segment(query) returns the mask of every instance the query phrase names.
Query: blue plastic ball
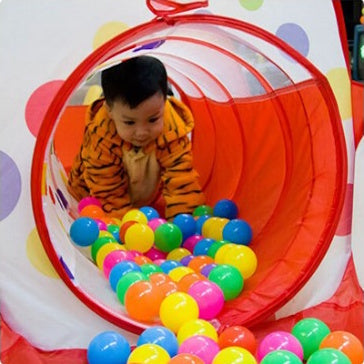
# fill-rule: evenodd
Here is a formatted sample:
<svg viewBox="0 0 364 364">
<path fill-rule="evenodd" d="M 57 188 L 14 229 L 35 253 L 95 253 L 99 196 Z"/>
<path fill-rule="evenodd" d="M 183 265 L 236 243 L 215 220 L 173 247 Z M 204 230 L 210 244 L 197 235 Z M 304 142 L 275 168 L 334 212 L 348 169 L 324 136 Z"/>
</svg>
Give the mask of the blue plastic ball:
<svg viewBox="0 0 364 364">
<path fill-rule="evenodd" d="M 109 276 L 109 281 L 113 291 L 116 291 L 117 284 L 121 277 L 130 272 L 135 271 L 141 272 L 141 269 L 139 265 L 132 261 L 126 260 L 123 261 L 118 263 L 111 269 Z"/>
<path fill-rule="evenodd" d="M 226 199 L 220 199 L 215 205 L 213 209 L 213 214 L 214 216 L 219 217 L 230 219 L 230 220 L 235 219 L 238 217 L 238 208 L 236 204 L 232 200 Z"/>
<path fill-rule="evenodd" d="M 137 342 L 137 346 L 140 346 L 144 344 L 154 344 L 158 345 L 166 350 L 171 358 L 177 354 L 179 346 L 177 339 L 174 333 L 169 329 L 165 327 L 161 326 L 154 326 L 146 329 L 142 333 L 139 337 Z"/>
<path fill-rule="evenodd" d="M 205 238 L 198 241 L 198 242 L 195 246 L 193 251 L 193 255 L 196 256 L 204 255 L 208 255 L 207 253 L 212 244 L 216 241 L 215 240 L 210 238 Z"/>
<path fill-rule="evenodd" d="M 130 354 L 131 350 L 130 345 L 123 335 L 113 331 L 106 331 L 99 334 L 92 339 L 88 347 L 87 352 L 87 358 L 88 364 L 126 364 Z"/>
<path fill-rule="evenodd" d="M 87 246 L 92 245 L 99 235 L 99 229 L 98 225 L 94 219 L 87 217 L 80 217 L 73 222 L 70 228 L 70 237 L 74 243 L 80 246 Z"/>
<path fill-rule="evenodd" d="M 202 227 L 205 221 L 209 219 L 212 216 L 208 215 L 202 215 L 204 216 L 200 216 L 196 221 L 196 233 L 200 235 L 202 235 Z"/>
<path fill-rule="evenodd" d="M 160 268 L 162 269 L 165 274 L 167 274 L 173 269 L 177 267 L 184 266 L 179 261 L 173 260 L 166 260 L 160 264 Z"/>
<path fill-rule="evenodd" d="M 182 233 L 183 237 L 183 241 L 196 233 L 196 221 L 192 215 L 190 214 L 177 214 L 173 220 L 173 223 L 179 227 Z"/>
<path fill-rule="evenodd" d="M 239 219 L 233 219 L 227 223 L 223 229 L 223 240 L 226 240 L 236 244 L 249 245 L 252 239 L 252 230 L 250 226 L 246 221 Z"/>
<path fill-rule="evenodd" d="M 155 218 L 159 218 L 160 216 L 157 210 L 154 208 L 150 206 L 144 206 L 139 209 L 142 213 L 144 213 L 147 218 L 148 222 L 149 221 Z"/>
</svg>

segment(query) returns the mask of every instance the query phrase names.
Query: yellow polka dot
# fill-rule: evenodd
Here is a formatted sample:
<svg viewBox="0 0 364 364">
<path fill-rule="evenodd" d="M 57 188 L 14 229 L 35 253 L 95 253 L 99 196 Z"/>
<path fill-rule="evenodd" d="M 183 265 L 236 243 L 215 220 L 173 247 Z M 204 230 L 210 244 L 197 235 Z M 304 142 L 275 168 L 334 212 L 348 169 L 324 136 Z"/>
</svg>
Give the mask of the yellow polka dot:
<svg viewBox="0 0 364 364">
<path fill-rule="evenodd" d="M 36 227 L 29 234 L 27 239 L 26 250 L 27 256 L 30 262 L 36 270 L 48 277 L 53 278 L 60 278 L 51 263 L 44 249 L 39 236 Z"/>
<path fill-rule="evenodd" d="M 88 90 L 84 98 L 83 103 L 85 105 L 89 105 L 96 100 L 102 95 L 102 88 L 98 85 L 92 85 Z"/>
<path fill-rule="evenodd" d="M 109 40 L 128 29 L 128 25 L 122 22 L 118 22 L 114 21 L 113 22 L 109 22 L 100 27 L 97 31 L 94 37 L 93 42 L 93 49 L 97 48 Z"/>
<path fill-rule="evenodd" d="M 351 86 L 349 77 L 348 72 L 346 68 L 334 68 L 329 71 L 326 75 L 337 101 L 341 118 L 344 120 L 349 118 L 352 116 L 351 103 Z"/>
</svg>

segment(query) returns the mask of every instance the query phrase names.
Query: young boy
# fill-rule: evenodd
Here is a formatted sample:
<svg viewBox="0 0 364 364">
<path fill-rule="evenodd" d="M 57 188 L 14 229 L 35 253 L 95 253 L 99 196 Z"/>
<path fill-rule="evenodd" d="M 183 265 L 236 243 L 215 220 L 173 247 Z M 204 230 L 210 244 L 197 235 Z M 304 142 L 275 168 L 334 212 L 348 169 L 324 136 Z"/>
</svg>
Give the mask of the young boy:
<svg viewBox="0 0 364 364">
<path fill-rule="evenodd" d="M 114 217 L 121 217 L 130 209 L 152 204 L 161 193 L 165 201 L 165 218 L 170 219 L 180 213 L 191 213 L 199 205 L 203 204 L 205 200 L 198 181 L 198 175 L 192 166 L 191 144 L 188 135 L 194 125 L 193 117 L 189 109 L 180 101 L 173 97 L 167 97 L 168 82 L 165 67 L 158 59 L 148 56 L 140 56 L 129 59 L 103 71 L 101 77 L 104 99 L 97 100 L 89 108 L 86 119 L 86 126 L 82 146 L 74 161 L 69 177 L 68 188 L 71 194 L 78 200 L 87 196 L 93 196 L 100 200 L 105 212 Z"/>
</svg>

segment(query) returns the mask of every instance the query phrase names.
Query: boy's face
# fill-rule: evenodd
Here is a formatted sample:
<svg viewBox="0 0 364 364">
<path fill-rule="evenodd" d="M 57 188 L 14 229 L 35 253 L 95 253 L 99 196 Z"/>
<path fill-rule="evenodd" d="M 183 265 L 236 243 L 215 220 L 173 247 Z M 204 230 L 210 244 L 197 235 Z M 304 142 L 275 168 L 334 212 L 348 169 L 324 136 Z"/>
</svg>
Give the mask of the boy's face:
<svg viewBox="0 0 364 364">
<path fill-rule="evenodd" d="M 109 116 L 114 120 L 117 131 L 121 138 L 135 146 L 140 147 L 144 147 L 159 136 L 162 132 L 163 128 L 164 117 L 165 99 L 161 93 L 157 93 L 145 100 L 136 107 L 132 109 L 126 104 L 116 100 L 111 106 L 107 104 L 106 105 Z"/>
</svg>

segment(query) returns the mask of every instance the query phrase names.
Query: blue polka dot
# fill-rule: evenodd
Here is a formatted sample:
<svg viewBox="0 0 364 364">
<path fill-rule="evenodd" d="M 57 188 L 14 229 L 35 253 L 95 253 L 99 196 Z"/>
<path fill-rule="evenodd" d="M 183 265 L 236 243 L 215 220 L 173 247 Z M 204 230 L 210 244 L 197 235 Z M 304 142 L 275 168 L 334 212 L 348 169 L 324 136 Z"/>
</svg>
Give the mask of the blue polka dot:
<svg viewBox="0 0 364 364">
<path fill-rule="evenodd" d="M 297 24 L 293 23 L 285 23 L 278 28 L 275 35 L 287 43 L 293 48 L 306 57 L 309 51 L 309 39 L 307 34 L 303 28 Z"/>
</svg>

